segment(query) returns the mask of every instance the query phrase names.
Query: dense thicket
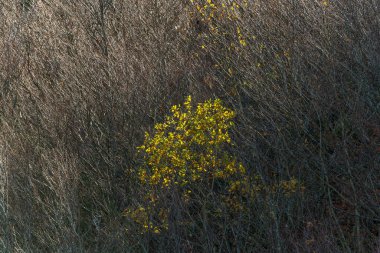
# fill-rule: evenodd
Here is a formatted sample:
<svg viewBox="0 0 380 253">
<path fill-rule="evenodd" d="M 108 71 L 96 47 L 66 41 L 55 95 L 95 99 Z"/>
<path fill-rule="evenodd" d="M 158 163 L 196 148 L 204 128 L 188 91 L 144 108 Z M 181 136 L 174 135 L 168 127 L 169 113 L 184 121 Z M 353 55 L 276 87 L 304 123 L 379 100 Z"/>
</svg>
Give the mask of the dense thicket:
<svg viewBox="0 0 380 253">
<path fill-rule="evenodd" d="M 274 0 L 240 1 L 166 0 L 144 1 L 120 0 L 50 0 L 2 0 L 0 8 L 0 252 L 376 252 L 380 250 L 380 5 L 377 0 Z M 125 215 L 125 210 L 142 202 L 145 188 L 139 182 L 137 172 L 144 161 L 135 149 L 144 143 L 144 131 L 152 132 L 154 125 L 164 120 L 172 105 L 182 103 L 189 94 L 196 103 L 218 98 L 235 113 L 234 127 L 230 134 L 234 144 L 225 150 L 243 164 L 248 173 L 267 186 L 294 179 L 302 185 L 295 194 L 272 193 L 260 195 L 241 212 L 230 213 L 206 186 L 199 187 L 193 197 L 202 208 L 182 206 L 178 200 L 168 197 L 161 204 L 170 209 L 168 228 L 157 233 L 140 231 L 137 224 Z M 194 222 L 179 222 L 185 214 Z"/>
</svg>

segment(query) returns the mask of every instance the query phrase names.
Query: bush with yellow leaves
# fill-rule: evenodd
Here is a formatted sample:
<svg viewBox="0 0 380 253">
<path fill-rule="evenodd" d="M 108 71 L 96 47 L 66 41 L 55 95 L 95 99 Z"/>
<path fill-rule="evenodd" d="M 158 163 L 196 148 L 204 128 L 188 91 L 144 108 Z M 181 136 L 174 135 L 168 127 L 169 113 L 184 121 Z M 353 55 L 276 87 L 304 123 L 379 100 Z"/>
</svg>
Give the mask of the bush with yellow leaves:
<svg viewBox="0 0 380 253">
<path fill-rule="evenodd" d="M 182 206 L 190 206 L 196 198 L 192 191 L 209 191 L 218 201 L 217 205 L 222 206 L 230 213 L 240 212 L 246 209 L 246 200 L 254 200 L 256 195 L 261 193 L 270 194 L 280 190 L 288 195 L 295 192 L 299 186 L 298 181 L 294 179 L 290 181 L 282 181 L 278 184 L 267 186 L 263 185 L 259 176 L 249 177 L 245 167 L 232 155 L 226 151 L 227 147 L 233 145 L 230 136 L 229 131 L 234 125 L 235 112 L 223 106 L 220 99 L 210 100 L 193 107 L 190 95 L 182 105 L 174 105 L 171 109 L 171 114 L 166 117 L 163 123 L 156 123 L 153 134 L 146 133 L 144 144 L 137 148 L 142 155 L 144 163 L 138 170 L 138 178 L 144 189 L 143 204 L 136 208 L 126 210 L 126 216 L 141 226 L 142 232 L 152 232 L 157 234 L 169 227 L 167 219 L 170 212 L 169 208 L 163 204 L 170 193 L 178 194 L 176 201 L 184 202 Z"/>
<path fill-rule="evenodd" d="M 231 139 L 228 131 L 233 125 L 232 119 L 236 115 L 233 111 L 224 107 L 219 99 L 206 101 L 205 103 L 200 103 L 197 107 L 193 107 L 191 103 L 190 95 L 185 102 L 183 107 L 175 105 L 171 110 L 171 115 L 166 117 L 164 123 L 155 124 L 155 133 L 152 137 L 147 133 L 145 139 L 144 145 L 140 146 L 139 150 L 144 153 L 145 166 L 140 169 L 139 174 L 141 182 L 151 186 L 158 186 L 161 188 L 169 188 L 174 185 L 185 186 L 190 183 L 194 182 L 211 180 L 215 178 L 219 178 L 226 179 L 239 174 L 245 174 L 245 168 L 224 150 L 224 145 L 231 145 Z"/>
<path fill-rule="evenodd" d="M 191 96 L 188 96 L 183 105 L 174 105 L 171 109 L 171 114 L 166 117 L 163 123 L 155 124 L 155 130 L 153 135 L 146 133 L 144 144 L 138 148 L 144 159 L 144 163 L 138 171 L 139 179 L 145 190 L 144 204 L 135 209 L 126 210 L 126 215 L 140 225 L 143 230 L 157 233 L 167 227 L 167 221 L 160 219 L 148 220 L 153 217 L 163 217 L 163 213 L 169 212 L 164 207 L 160 206 L 160 193 L 176 190 L 180 196 L 180 200 L 188 204 L 192 197 L 192 190 L 202 185 L 212 190 L 216 185 L 216 181 L 223 182 L 223 192 L 228 195 L 248 186 L 246 170 L 242 164 L 236 161 L 234 157 L 225 151 L 226 145 L 232 145 L 229 131 L 234 124 L 232 120 L 235 116 L 235 112 L 223 106 L 220 99 L 209 100 L 196 106 L 192 105 Z"/>
</svg>

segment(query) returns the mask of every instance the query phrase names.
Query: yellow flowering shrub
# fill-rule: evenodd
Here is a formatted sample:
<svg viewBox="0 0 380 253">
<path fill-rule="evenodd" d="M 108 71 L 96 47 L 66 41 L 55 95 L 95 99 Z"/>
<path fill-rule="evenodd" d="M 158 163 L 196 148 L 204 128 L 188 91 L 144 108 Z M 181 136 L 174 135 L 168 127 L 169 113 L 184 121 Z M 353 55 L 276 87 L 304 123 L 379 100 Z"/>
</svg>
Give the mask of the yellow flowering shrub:
<svg viewBox="0 0 380 253">
<path fill-rule="evenodd" d="M 145 163 L 138 169 L 138 177 L 145 190 L 144 204 L 136 208 L 127 209 L 124 214 L 139 225 L 143 232 L 159 233 L 168 228 L 167 217 L 168 209 L 161 206 L 158 192 L 168 192 L 175 187 L 179 189 L 181 200 L 185 203 L 191 202 L 192 192 L 188 186 L 209 185 L 215 180 L 222 180 L 225 184 L 225 192 L 232 194 L 248 186 L 247 182 L 246 170 L 242 164 L 237 162 L 234 157 L 224 150 L 227 145 L 232 145 L 229 131 L 234 124 L 232 120 L 235 116 L 235 112 L 223 106 L 220 99 L 209 100 L 196 106 L 192 105 L 191 96 L 188 96 L 183 105 L 173 105 L 170 115 L 166 116 L 164 121 L 155 125 L 153 134 L 146 133 L 144 143 L 138 149 L 142 156 Z"/>
<path fill-rule="evenodd" d="M 246 173 L 245 168 L 226 152 L 223 150 L 225 145 L 231 145 L 231 139 L 228 131 L 233 125 L 232 120 L 236 114 L 233 111 L 224 107 L 219 99 L 206 101 L 197 105 L 196 107 L 192 105 L 190 95 L 186 100 L 183 106 L 176 105 L 171 108 L 171 115 L 167 116 L 164 122 L 155 125 L 155 131 L 154 135 L 146 134 L 144 144 L 138 148 L 144 155 L 144 159 L 146 163 L 139 171 L 139 179 L 145 184 L 162 188 L 169 188 L 174 185 L 178 185 L 182 187 L 192 182 L 203 181 L 215 178 L 226 179 L 235 175 L 243 175 Z"/>
<path fill-rule="evenodd" d="M 228 131 L 234 126 L 233 120 L 235 112 L 223 106 L 221 99 L 209 100 L 196 106 L 192 104 L 191 96 L 189 95 L 183 105 L 173 105 L 170 115 L 166 116 L 164 121 L 155 125 L 153 134 L 146 133 L 144 143 L 138 149 L 142 155 L 144 163 L 138 170 L 138 178 L 145 191 L 144 204 L 137 208 L 127 209 L 124 214 L 139 225 L 143 232 L 159 233 L 169 227 L 167 219 L 169 211 L 160 197 L 160 193 L 169 193 L 175 189 L 180 195 L 180 199 L 185 204 L 190 203 L 194 197 L 192 189 L 208 189 L 212 191 L 216 181 L 220 183 L 220 188 L 217 194 L 223 202 L 217 204 L 227 206 L 231 212 L 239 212 L 246 209 L 246 200 L 253 200 L 257 194 L 263 193 L 268 194 L 280 191 L 288 195 L 295 192 L 299 187 L 299 182 L 295 179 L 268 186 L 263 185 L 258 175 L 251 178 L 242 164 L 237 161 L 235 157 L 226 151 L 226 147 L 233 145 Z"/>
</svg>

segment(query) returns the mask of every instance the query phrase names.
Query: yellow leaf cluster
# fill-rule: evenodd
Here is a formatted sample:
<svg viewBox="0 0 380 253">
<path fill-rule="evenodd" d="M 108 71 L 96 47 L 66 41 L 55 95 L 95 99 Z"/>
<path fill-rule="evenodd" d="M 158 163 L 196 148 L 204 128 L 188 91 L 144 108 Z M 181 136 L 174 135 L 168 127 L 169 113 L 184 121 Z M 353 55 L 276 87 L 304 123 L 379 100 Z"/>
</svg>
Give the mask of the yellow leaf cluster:
<svg viewBox="0 0 380 253">
<path fill-rule="evenodd" d="M 146 133 L 144 143 L 137 148 L 142 155 L 144 162 L 137 172 L 140 182 L 145 189 L 144 205 L 134 209 L 127 209 L 125 215 L 138 224 L 144 232 L 160 233 L 168 227 L 167 215 L 169 211 L 167 207 L 159 207 L 161 193 L 165 194 L 175 189 L 183 203 L 190 203 L 194 196 L 192 190 L 201 189 L 203 185 L 212 190 L 212 186 L 215 181 L 219 181 L 223 186 L 222 195 L 219 196 L 232 212 L 241 212 L 247 208 L 247 200 L 254 200 L 258 194 L 269 194 L 280 192 L 290 195 L 300 189 L 300 183 L 292 177 L 289 181 L 282 181 L 273 185 L 264 185 L 258 175 L 250 177 L 242 164 L 236 161 L 236 158 L 226 151 L 226 147 L 233 144 L 228 131 L 234 126 L 233 120 L 236 112 L 225 107 L 220 99 L 210 100 L 193 106 L 192 97 L 188 96 L 183 105 L 174 105 L 162 123 L 157 123 L 152 134 Z"/>
<path fill-rule="evenodd" d="M 174 185 L 184 186 L 192 182 L 206 180 L 214 177 L 226 179 L 230 176 L 241 173 L 245 173 L 245 168 L 223 150 L 224 146 L 231 144 L 231 139 L 228 131 L 234 124 L 232 120 L 235 116 L 235 112 L 223 106 L 221 100 L 209 100 L 196 106 L 192 106 L 191 97 L 189 95 L 183 105 L 176 105 L 171 108 L 171 114 L 166 117 L 164 122 L 155 125 L 155 131 L 153 135 L 146 133 L 144 144 L 138 148 L 144 155 L 145 164 L 139 171 L 139 179 L 145 184 L 152 186 L 158 186 L 162 188 L 168 188 Z"/>
</svg>

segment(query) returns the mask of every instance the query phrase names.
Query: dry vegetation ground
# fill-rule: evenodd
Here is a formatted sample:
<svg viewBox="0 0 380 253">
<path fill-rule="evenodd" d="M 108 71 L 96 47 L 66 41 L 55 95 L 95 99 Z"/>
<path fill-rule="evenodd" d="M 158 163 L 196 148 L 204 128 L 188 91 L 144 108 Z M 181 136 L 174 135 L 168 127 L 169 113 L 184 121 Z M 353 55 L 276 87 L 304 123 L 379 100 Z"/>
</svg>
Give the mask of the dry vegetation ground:
<svg viewBox="0 0 380 253">
<path fill-rule="evenodd" d="M 234 1 L 242 5 L 229 17 L 216 14 L 209 19 L 196 9 L 196 4 L 204 1 L 170 0 L 139 1 L 125 0 L 1 0 L 0 5 L 0 143 L 1 160 L 0 179 L 0 252 L 380 252 L 380 5 L 378 0 L 276 0 Z M 178 225 L 173 217 L 169 230 L 159 233 L 138 233 L 133 223 L 122 214 L 124 210 L 138 201 L 141 190 L 134 173 L 142 159 L 136 155 L 136 147 L 143 143 L 145 131 L 151 131 L 154 124 L 161 121 L 172 105 L 182 103 L 188 94 L 198 103 L 210 98 L 219 98 L 236 113 L 235 126 L 231 136 L 236 145 L 230 150 L 244 165 L 250 173 L 260 175 L 263 184 L 271 185 L 294 177 L 305 186 L 304 192 L 287 197 L 274 194 L 258 198 L 242 215 L 231 215 L 225 212 L 221 220 L 206 211 L 198 217 L 194 212 L 194 226 Z M 172 212 L 184 213 L 183 207 L 171 205 Z M 211 210 L 217 204 L 208 199 Z"/>
</svg>

